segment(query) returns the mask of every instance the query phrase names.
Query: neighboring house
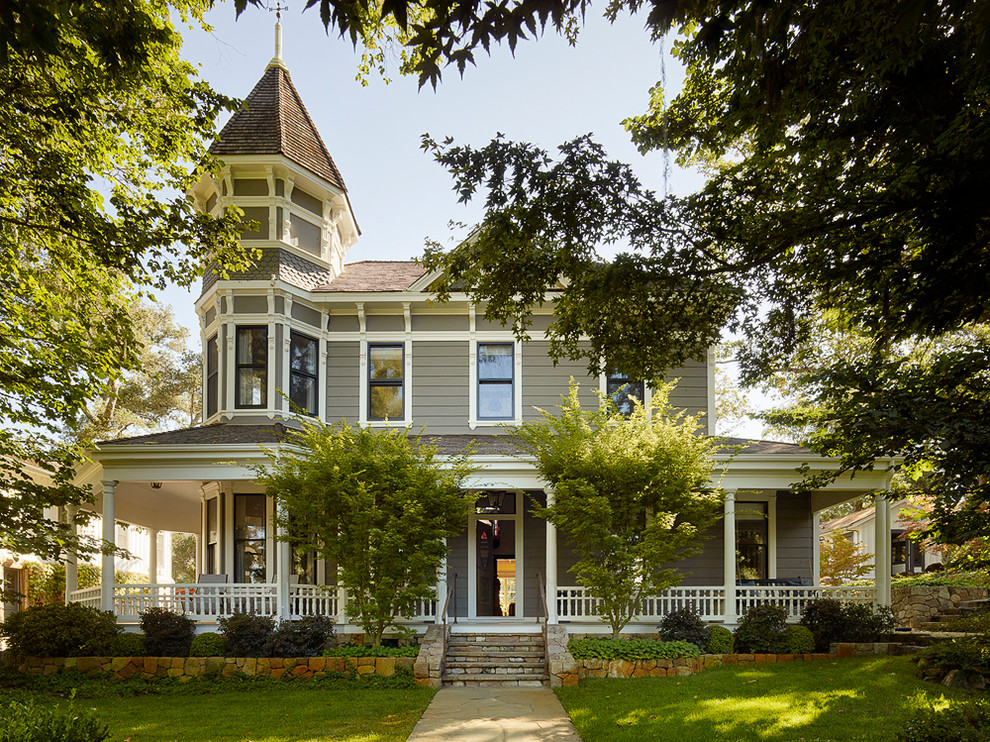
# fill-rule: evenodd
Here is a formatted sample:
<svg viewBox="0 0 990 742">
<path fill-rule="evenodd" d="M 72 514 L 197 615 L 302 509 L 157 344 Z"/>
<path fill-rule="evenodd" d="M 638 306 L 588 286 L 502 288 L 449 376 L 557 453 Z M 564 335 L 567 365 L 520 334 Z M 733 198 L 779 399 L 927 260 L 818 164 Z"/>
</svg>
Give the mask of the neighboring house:
<svg viewBox="0 0 990 742">
<path fill-rule="evenodd" d="M 331 569 L 312 554 L 294 553 L 274 536 L 272 502 L 254 480 L 252 466 L 267 462 L 261 446 L 274 447 L 291 421 L 290 404 L 319 419 L 379 427 L 411 425 L 427 434 L 443 453 L 454 454 L 473 441 L 480 470 L 469 482 L 480 502 L 459 536 L 450 539 L 446 570 L 438 576 L 437 596 L 454 591 L 450 612 L 462 627 L 526 631 L 543 621 L 581 623 L 581 632 L 598 630 L 590 599 L 568 571 L 576 558 L 552 525 L 532 515 L 526 499 L 544 503 L 549 495 L 531 462 L 520 458 L 500 427 L 538 418 L 533 406 L 554 407 L 573 375 L 587 404 L 597 404 L 594 393 L 650 395 L 649 388 L 618 375 L 589 378 L 583 362 L 551 363 L 544 332 L 553 318 L 549 307 L 535 316 L 528 343 L 516 340 L 509 329 L 483 320 L 483 311 L 457 292 L 447 304 L 436 304 L 429 290 L 434 278 L 413 261 L 344 261 L 360 235 L 344 182 L 280 59 L 275 58 L 212 148 L 227 164 L 220 178 L 204 177 L 191 191 L 199 207 L 215 214 L 236 203 L 258 227 L 241 238 L 263 252 L 254 269 L 224 279 L 208 272 L 197 305 L 204 351 L 204 426 L 100 443 L 79 478 L 98 487 L 105 523 L 118 519 L 156 529 L 200 534 L 199 572 L 214 576 L 209 587 L 176 585 L 115 585 L 109 576 L 100 587 L 72 592 L 72 599 L 114 611 L 127 623 L 151 604 L 184 611 L 208 626 L 232 610 L 255 610 L 288 618 L 317 612 L 337 616 L 340 634 L 350 631 Z M 801 464 L 819 472 L 834 463 L 791 444 L 738 441 L 741 453 L 719 456 L 718 482 L 728 493 L 724 517 L 701 554 L 682 563 L 684 583 L 645 605 L 641 622 L 654 624 L 669 609 L 692 605 L 708 620 L 732 623 L 747 606 L 766 599 L 786 605 L 793 617 L 817 590 L 817 511 L 886 485 L 884 472 L 866 472 L 809 495 L 789 491 Z M 712 365 L 692 363 L 670 375 L 680 380 L 670 399 L 675 406 L 704 414 L 713 429 Z M 438 620 L 442 600 L 425 601 L 408 624 L 419 631 Z M 873 588 L 822 588 L 850 599 L 874 600 Z M 877 598 L 889 601 L 889 582 L 880 581 Z"/>
<path fill-rule="evenodd" d="M 931 565 L 942 562 L 941 554 L 933 550 L 926 550 L 922 545 L 906 537 L 909 531 L 910 521 L 900 515 L 907 503 L 903 499 L 889 505 L 891 513 L 891 525 L 889 530 L 891 575 L 922 572 Z M 821 535 L 841 534 L 859 547 L 863 554 L 876 555 L 877 532 L 876 523 L 876 508 L 871 506 L 821 524 Z M 875 570 L 871 567 L 864 577 L 873 579 Z"/>
</svg>

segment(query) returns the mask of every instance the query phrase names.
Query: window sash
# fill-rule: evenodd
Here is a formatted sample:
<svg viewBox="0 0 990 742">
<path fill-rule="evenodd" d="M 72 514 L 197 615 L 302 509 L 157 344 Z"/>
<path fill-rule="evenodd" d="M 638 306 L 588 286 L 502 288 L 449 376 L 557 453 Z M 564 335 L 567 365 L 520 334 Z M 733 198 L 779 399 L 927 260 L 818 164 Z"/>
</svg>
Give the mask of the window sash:
<svg viewBox="0 0 990 742">
<path fill-rule="evenodd" d="M 235 367 L 236 408 L 263 408 L 267 406 L 267 358 L 268 328 L 264 326 L 238 326 L 236 330 Z"/>
<path fill-rule="evenodd" d="M 213 335 L 207 342 L 206 363 L 206 416 L 211 417 L 217 413 L 219 408 L 219 348 L 217 335 Z"/>
<path fill-rule="evenodd" d="M 290 401 L 307 415 L 314 416 L 318 414 L 319 394 L 318 376 L 319 362 L 319 342 L 314 338 L 292 331 L 290 337 L 289 366 L 290 366 L 289 393 Z"/>
<path fill-rule="evenodd" d="M 234 494 L 234 582 L 256 583 L 267 581 L 266 557 L 267 515 L 267 502 L 265 494 Z"/>
<path fill-rule="evenodd" d="M 368 420 L 404 419 L 405 415 L 404 393 L 405 369 L 405 349 L 403 344 L 380 344 L 368 346 Z"/>
<path fill-rule="evenodd" d="M 477 408 L 476 412 L 478 420 L 510 420 L 515 418 L 514 360 L 514 345 L 510 343 L 479 343 L 477 354 Z M 496 414 L 492 409 L 505 410 Z"/>
</svg>

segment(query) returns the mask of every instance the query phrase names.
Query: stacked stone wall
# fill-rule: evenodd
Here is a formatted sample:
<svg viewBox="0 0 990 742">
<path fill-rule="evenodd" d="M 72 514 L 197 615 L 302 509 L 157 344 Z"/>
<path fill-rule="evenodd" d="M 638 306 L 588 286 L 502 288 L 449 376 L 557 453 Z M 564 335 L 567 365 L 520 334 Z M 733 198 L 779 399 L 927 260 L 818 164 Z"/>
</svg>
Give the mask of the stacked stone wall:
<svg viewBox="0 0 990 742">
<path fill-rule="evenodd" d="M 351 672 L 361 675 L 373 674 L 387 676 L 393 675 L 397 667 L 413 668 L 415 657 L 386 658 L 364 657 L 248 658 L 209 657 L 205 658 L 153 657 L 80 657 L 72 658 L 16 657 L 13 664 L 19 671 L 32 675 L 47 675 L 75 671 L 114 679 L 141 678 L 176 678 L 180 680 L 201 677 L 229 677 L 239 675 L 267 678 L 312 678 L 334 672 Z"/>
<path fill-rule="evenodd" d="M 894 587 L 891 592 L 891 607 L 897 624 L 916 628 L 922 623 L 928 622 L 945 610 L 957 608 L 966 601 L 984 599 L 990 596 L 990 590 L 982 587 L 942 586 L 912 586 L 908 587 Z"/>
</svg>

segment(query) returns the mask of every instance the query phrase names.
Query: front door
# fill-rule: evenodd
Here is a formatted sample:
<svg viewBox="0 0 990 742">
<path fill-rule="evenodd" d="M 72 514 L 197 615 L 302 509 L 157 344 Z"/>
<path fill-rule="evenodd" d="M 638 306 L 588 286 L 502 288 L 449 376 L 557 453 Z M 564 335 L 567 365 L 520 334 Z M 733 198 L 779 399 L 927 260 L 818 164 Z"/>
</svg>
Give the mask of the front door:
<svg viewBox="0 0 990 742">
<path fill-rule="evenodd" d="M 517 511 L 517 492 L 488 492 L 479 497 L 469 534 L 472 565 L 469 573 L 473 578 L 469 589 L 472 596 L 471 617 L 514 617 L 522 615 L 522 559 L 521 518 Z"/>
</svg>

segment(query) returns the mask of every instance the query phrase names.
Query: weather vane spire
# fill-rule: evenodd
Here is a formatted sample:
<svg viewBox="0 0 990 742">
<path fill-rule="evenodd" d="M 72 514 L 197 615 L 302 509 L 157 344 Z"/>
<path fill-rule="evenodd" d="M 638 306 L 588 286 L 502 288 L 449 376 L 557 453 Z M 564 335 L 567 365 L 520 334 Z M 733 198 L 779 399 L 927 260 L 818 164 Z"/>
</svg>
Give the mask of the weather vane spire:
<svg viewBox="0 0 990 742">
<path fill-rule="evenodd" d="M 275 0 L 274 5 L 268 5 L 268 11 L 276 13 L 275 36 L 275 44 L 274 55 L 269 63 L 268 67 L 280 67 L 286 69 L 282 57 L 282 34 L 281 19 L 282 11 L 287 10 L 289 7 L 280 0 Z"/>
</svg>

